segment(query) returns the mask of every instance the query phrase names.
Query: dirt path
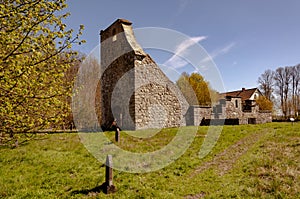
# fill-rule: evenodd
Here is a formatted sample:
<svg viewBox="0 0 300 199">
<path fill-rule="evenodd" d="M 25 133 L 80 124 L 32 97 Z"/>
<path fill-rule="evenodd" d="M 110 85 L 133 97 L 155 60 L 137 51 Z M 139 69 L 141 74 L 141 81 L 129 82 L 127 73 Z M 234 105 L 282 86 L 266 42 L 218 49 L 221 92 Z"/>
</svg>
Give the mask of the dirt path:
<svg viewBox="0 0 300 199">
<path fill-rule="evenodd" d="M 222 176 L 232 169 L 233 166 L 238 159 L 250 149 L 252 145 L 256 143 L 262 136 L 266 134 L 266 132 L 260 133 L 262 132 L 258 133 L 254 133 L 248 136 L 243 138 L 234 144 L 230 146 L 222 152 L 216 155 L 211 161 L 207 162 L 204 163 L 193 172 L 192 175 L 193 176 L 204 171 L 204 170 L 208 169 L 212 167 L 216 167 L 220 176 Z"/>
<path fill-rule="evenodd" d="M 194 172 L 190 176 L 193 177 L 197 174 L 202 172 L 210 168 L 215 167 L 217 170 L 219 175 L 222 176 L 228 172 L 232 169 L 236 161 L 252 147 L 260 138 L 266 134 L 266 132 L 261 132 L 257 133 L 254 133 L 241 139 L 234 144 L 230 146 L 222 152 L 216 155 L 211 161 L 203 163 L 200 167 L 196 168 Z M 189 195 L 185 196 L 185 198 L 190 199 L 197 199 L 205 197 L 205 193 L 198 193 L 200 194 L 193 195 Z"/>
</svg>

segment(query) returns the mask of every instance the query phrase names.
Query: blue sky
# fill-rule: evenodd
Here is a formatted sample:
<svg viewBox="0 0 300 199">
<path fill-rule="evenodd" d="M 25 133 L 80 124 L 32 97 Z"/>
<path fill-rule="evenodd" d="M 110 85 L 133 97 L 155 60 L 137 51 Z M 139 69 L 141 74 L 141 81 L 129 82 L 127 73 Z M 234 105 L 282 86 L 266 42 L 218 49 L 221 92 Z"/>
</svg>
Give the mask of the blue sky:
<svg viewBox="0 0 300 199">
<path fill-rule="evenodd" d="M 99 44 L 99 31 L 107 27 L 118 18 L 123 18 L 127 19 L 133 23 L 133 28 L 153 27 L 160 27 L 175 30 L 187 35 L 200 44 L 209 54 L 213 59 L 220 72 L 226 90 L 235 90 L 244 87 L 248 88 L 257 86 L 257 78 L 267 69 L 275 69 L 280 66 L 292 66 L 300 63 L 300 0 L 228 0 L 224 1 L 220 0 L 161 0 L 143 1 L 131 0 L 127 1 L 121 0 L 67 0 L 69 6 L 67 10 L 71 15 L 65 22 L 71 28 L 77 30 L 80 24 L 84 25 L 85 29 L 82 39 L 86 39 L 87 43 L 81 46 L 74 48 L 88 54 L 91 50 Z M 156 52 L 152 56 L 157 63 L 166 63 L 169 59 Z"/>
</svg>

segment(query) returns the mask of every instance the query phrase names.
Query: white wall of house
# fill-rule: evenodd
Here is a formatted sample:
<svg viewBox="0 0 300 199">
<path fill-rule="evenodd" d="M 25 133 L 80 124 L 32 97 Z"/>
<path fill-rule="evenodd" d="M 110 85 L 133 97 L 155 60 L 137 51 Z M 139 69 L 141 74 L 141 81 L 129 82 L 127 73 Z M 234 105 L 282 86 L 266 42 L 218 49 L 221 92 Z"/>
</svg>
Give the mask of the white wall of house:
<svg viewBox="0 0 300 199">
<path fill-rule="evenodd" d="M 260 92 L 257 90 L 256 90 L 249 99 L 250 100 L 255 100 L 259 98 L 261 96 L 262 96 Z"/>
</svg>

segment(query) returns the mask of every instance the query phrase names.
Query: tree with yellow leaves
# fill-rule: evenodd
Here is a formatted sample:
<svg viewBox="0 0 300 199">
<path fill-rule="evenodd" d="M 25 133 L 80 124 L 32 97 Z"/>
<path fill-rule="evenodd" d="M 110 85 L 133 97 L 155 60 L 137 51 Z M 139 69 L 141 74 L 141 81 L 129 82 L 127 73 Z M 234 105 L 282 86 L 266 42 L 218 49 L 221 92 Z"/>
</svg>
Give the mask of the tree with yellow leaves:
<svg viewBox="0 0 300 199">
<path fill-rule="evenodd" d="M 195 105 L 210 106 L 215 103 L 218 99 L 218 95 L 216 91 L 211 88 L 210 88 L 209 84 L 201 75 L 197 73 L 193 73 L 190 75 L 186 73 L 183 73 L 177 81 L 176 83 L 190 105 Z"/>
<path fill-rule="evenodd" d="M 76 53 L 71 51 L 72 44 L 78 44 L 83 43 L 79 39 L 84 26 L 80 26 L 78 33 L 73 37 L 73 30 L 67 29 L 62 20 L 68 16 L 68 13 L 63 14 L 63 10 L 67 7 L 65 0 L 2 0 L 0 7 L 0 91 L 0 132 L 14 137 L 16 133 L 25 133 L 35 131 L 40 129 L 49 128 L 49 124 L 58 124 L 64 117 L 65 111 L 68 106 L 67 99 L 71 93 L 71 86 L 72 82 L 66 82 L 65 74 L 76 59 Z"/>
<path fill-rule="evenodd" d="M 268 99 L 264 96 L 260 96 L 257 100 L 256 98 L 256 102 L 258 105 L 260 110 L 267 110 L 272 111 L 273 109 L 273 102 Z"/>
</svg>

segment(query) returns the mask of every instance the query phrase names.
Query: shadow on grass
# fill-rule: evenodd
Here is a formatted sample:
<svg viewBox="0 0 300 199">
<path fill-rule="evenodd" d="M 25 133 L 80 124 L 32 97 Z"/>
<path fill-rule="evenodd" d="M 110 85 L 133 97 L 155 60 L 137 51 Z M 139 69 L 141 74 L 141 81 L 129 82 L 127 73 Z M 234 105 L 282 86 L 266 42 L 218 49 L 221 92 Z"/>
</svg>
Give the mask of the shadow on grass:
<svg viewBox="0 0 300 199">
<path fill-rule="evenodd" d="M 91 189 L 75 190 L 71 192 L 71 195 L 76 195 L 80 194 L 87 195 L 91 195 L 103 192 L 104 194 L 106 183 L 101 184 L 103 185 L 97 186 Z"/>
<path fill-rule="evenodd" d="M 103 193 L 107 194 L 112 193 L 114 193 L 116 190 L 114 186 L 108 187 L 106 183 L 104 182 L 102 185 L 98 186 L 95 187 L 91 189 L 75 190 L 71 192 L 71 195 L 76 195 L 80 194 L 85 195 L 96 195 L 102 192 Z"/>
</svg>

